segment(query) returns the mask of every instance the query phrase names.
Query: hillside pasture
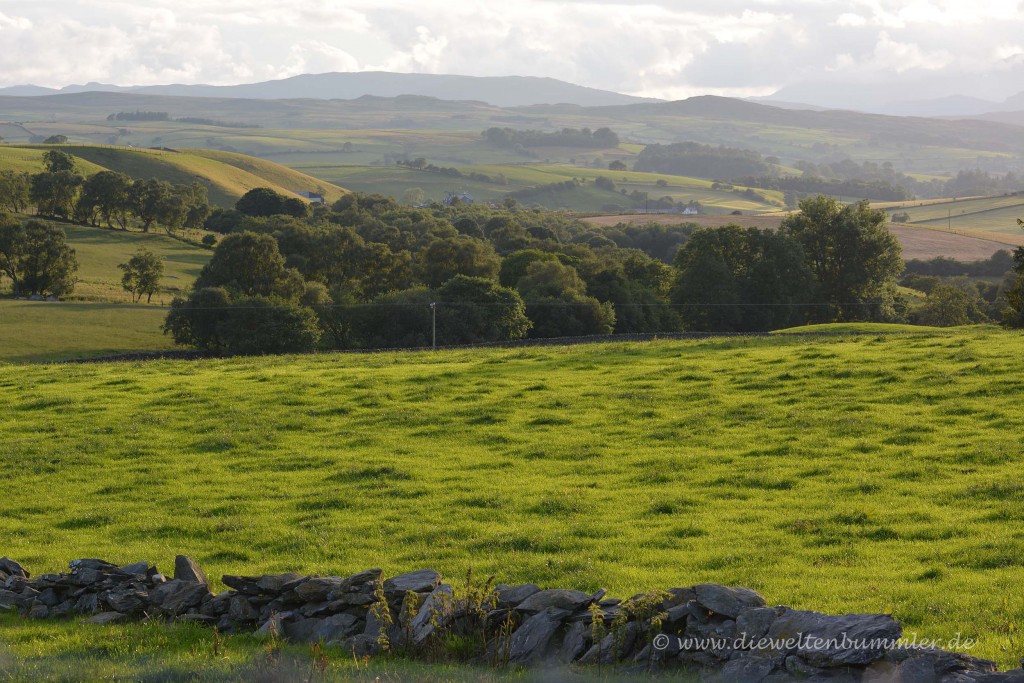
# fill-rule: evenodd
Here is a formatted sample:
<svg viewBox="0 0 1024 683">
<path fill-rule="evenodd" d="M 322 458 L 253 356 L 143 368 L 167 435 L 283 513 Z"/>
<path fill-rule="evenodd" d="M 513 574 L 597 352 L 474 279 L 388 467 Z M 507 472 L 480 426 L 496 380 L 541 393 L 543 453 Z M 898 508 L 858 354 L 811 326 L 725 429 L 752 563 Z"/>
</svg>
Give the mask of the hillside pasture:
<svg viewBox="0 0 1024 683">
<path fill-rule="evenodd" d="M 0 381 L 12 418 L 0 423 L 0 474 L 8 484 L 0 527 L 5 553 L 39 572 L 60 570 L 71 557 L 103 557 L 119 563 L 145 558 L 165 569 L 179 551 L 194 556 L 211 576 L 296 570 L 337 575 L 379 565 L 389 574 L 430 566 L 453 578 L 473 574 L 627 596 L 639 590 L 712 581 L 756 588 L 772 603 L 831 612 L 891 612 L 920 637 L 951 638 L 958 632 L 980 641 L 973 654 L 1012 664 L 1020 660 L 1024 607 L 1015 599 L 1024 553 L 1019 396 L 1024 386 L 1021 335 L 992 328 L 885 331 L 853 336 L 790 336 L 519 349 L 324 355 L 176 362 L 0 367 Z"/>
</svg>

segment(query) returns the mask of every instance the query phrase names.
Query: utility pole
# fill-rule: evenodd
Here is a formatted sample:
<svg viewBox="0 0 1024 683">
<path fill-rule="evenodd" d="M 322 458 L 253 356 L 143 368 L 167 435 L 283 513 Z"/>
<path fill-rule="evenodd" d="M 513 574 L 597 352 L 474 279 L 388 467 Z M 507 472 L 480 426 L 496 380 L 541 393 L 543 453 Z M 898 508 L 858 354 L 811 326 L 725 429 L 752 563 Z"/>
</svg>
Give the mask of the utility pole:
<svg viewBox="0 0 1024 683">
<path fill-rule="evenodd" d="M 436 312 L 437 302 L 431 302 L 430 306 L 432 313 L 432 349 L 436 351 L 437 347 L 436 338 Z"/>
</svg>

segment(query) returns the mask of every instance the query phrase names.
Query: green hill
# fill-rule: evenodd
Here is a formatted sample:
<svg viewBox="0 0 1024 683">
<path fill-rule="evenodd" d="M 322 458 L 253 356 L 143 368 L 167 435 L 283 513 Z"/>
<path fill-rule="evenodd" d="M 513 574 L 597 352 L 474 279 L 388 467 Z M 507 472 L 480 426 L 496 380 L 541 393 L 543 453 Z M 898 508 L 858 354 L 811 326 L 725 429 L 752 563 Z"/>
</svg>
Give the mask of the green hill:
<svg viewBox="0 0 1024 683">
<path fill-rule="evenodd" d="M 79 159 L 79 168 L 85 175 L 104 169 L 121 172 L 136 178 L 157 178 L 179 184 L 186 184 L 198 180 L 207 186 L 211 204 L 230 208 L 246 192 L 256 187 L 269 187 L 281 193 L 291 195 L 300 191 L 320 192 L 330 202 L 340 198 L 346 191 L 341 187 L 269 161 L 257 159 L 234 153 L 186 149 L 176 151 L 93 145 L 62 145 L 57 148 Z M 10 168 L 21 171 L 42 170 L 42 155 L 52 147 L 39 145 L 0 146 L 0 169 Z"/>
<path fill-rule="evenodd" d="M 970 654 L 1016 665 L 1020 604 L 1006 598 L 1018 590 L 1024 546 L 1020 473 L 1024 416 L 1017 403 L 1024 373 L 1020 334 L 989 327 L 946 331 L 815 338 L 793 336 L 515 349 L 252 358 L 203 361 L 0 367 L 0 384 L 12 419 L 0 421 L 0 471 L 10 514 L 0 515 L 3 552 L 39 572 L 59 571 L 71 557 L 100 557 L 123 563 L 144 558 L 165 568 L 179 551 L 193 555 L 210 576 L 298 571 L 344 575 L 376 565 L 389 574 L 429 565 L 447 576 L 479 576 L 625 595 L 641 590 L 710 581 L 756 588 L 772 603 L 836 613 L 891 612 L 922 638 L 952 638 L 958 632 L 979 641 Z"/>
</svg>

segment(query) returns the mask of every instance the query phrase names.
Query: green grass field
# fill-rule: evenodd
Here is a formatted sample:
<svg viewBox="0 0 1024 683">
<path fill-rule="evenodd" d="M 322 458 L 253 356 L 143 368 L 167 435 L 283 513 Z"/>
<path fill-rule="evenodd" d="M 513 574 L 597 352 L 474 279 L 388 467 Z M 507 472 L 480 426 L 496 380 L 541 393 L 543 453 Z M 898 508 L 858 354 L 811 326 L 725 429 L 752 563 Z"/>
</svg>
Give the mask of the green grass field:
<svg viewBox="0 0 1024 683">
<path fill-rule="evenodd" d="M 628 595 L 638 590 L 711 581 L 754 587 L 773 602 L 832 612 L 883 611 L 902 619 L 907 633 L 947 638 L 961 632 L 981 641 L 974 654 L 1014 665 L 1024 653 L 1024 609 L 1017 598 L 1024 555 L 1020 390 L 1024 388 L 1021 334 L 986 328 L 907 332 L 873 328 L 865 335 L 842 337 L 788 336 L 500 350 L 324 355 L 203 361 L 0 367 L 0 385 L 11 416 L 0 424 L 0 473 L 7 484 L 0 530 L 4 552 L 36 571 L 58 571 L 70 558 L 99 556 L 118 562 L 145 559 L 167 568 L 177 552 L 192 554 L 212 575 L 297 570 L 334 575 L 379 565 L 388 573 L 430 566 L 453 578 L 472 570 L 500 578 Z M 48 651 L 60 657 L 60 639 Z"/>
<path fill-rule="evenodd" d="M 883 205 L 890 214 L 904 212 L 910 216 L 908 223 L 940 229 L 950 228 L 954 231 L 985 236 L 985 234 L 1009 236 L 1020 239 L 1024 243 L 1024 233 L 1017 223 L 1017 218 L 1024 218 L 1024 195 L 1017 194 L 963 199 L 919 202 L 889 203 Z"/>
</svg>

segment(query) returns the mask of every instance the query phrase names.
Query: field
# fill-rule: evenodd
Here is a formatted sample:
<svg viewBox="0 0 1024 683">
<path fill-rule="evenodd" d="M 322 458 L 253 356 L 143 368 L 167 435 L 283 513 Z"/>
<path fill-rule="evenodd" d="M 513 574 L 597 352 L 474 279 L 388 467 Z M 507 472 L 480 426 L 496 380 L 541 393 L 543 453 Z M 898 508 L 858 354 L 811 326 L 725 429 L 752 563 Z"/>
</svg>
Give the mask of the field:
<svg viewBox="0 0 1024 683">
<path fill-rule="evenodd" d="M 58 148 L 77 158 L 79 172 L 90 174 L 106 169 L 125 173 L 135 178 L 157 178 L 179 184 L 187 184 L 198 180 L 207 186 L 210 202 L 216 206 L 230 207 L 247 191 L 256 187 L 268 187 L 289 195 L 299 191 L 320 191 L 330 202 L 338 199 L 346 191 L 327 182 L 265 160 L 254 159 L 238 154 L 205 150 L 188 150 L 172 151 L 106 146 L 74 145 L 62 145 Z M 42 156 L 50 146 L 20 146 L 0 145 L 0 170 L 8 169 L 36 172 L 43 169 Z"/>
<path fill-rule="evenodd" d="M 924 224 L 890 224 L 890 229 L 902 245 L 904 259 L 928 259 L 941 256 L 967 261 L 988 259 L 995 251 L 1010 250 L 1024 241 L 1024 232 L 1017 241 L 1013 235 L 1005 235 L 967 232 L 959 233 L 945 231 L 944 226 L 934 227 Z M 769 215 L 739 216 L 705 216 L 649 215 L 645 214 L 596 216 L 584 218 L 587 222 L 602 226 L 612 226 L 620 222 L 629 223 L 655 222 L 665 224 L 694 223 L 704 226 L 715 227 L 728 223 L 733 223 L 746 227 L 756 227 L 762 229 L 776 229 L 780 224 L 785 214 L 777 212 Z"/>
<path fill-rule="evenodd" d="M 73 366 L 0 366 L 0 384 L 12 416 L 0 425 L 0 466 L 5 482 L 5 514 L 0 517 L 3 552 L 37 571 L 58 571 L 71 557 L 98 556 L 121 562 L 144 558 L 166 568 L 178 551 L 191 554 L 212 574 L 286 571 L 344 573 L 379 565 L 389 574 L 430 565 L 450 576 L 496 573 L 501 579 L 628 594 L 638 590 L 711 581 L 752 586 L 773 602 L 834 612 L 891 611 L 920 636 L 952 638 L 958 631 L 981 640 L 975 654 L 1011 664 L 1021 659 L 1023 607 L 1015 600 L 1024 554 L 1019 395 L 1024 386 L 1021 335 L 986 327 L 945 331 L 878 328 L 865 335 L 821 338 L 800 335 L 528 349 L 331 355 L 184 362 L 108 363 Z"/>
<path fill-rule="evenodd" d="M 1017 244 L 1024 242 L 1024 233 L 1017 223 L 1017 218 L 1024 218 L 1024 194 L 1007 195 L 921 202 L 888 203 L 882 205 L 890 214 L 904 212 L 909 215 L 908 223 L 957 233 L 977 235 L 984 238 L 1004 240 Z"/>
</svg>

